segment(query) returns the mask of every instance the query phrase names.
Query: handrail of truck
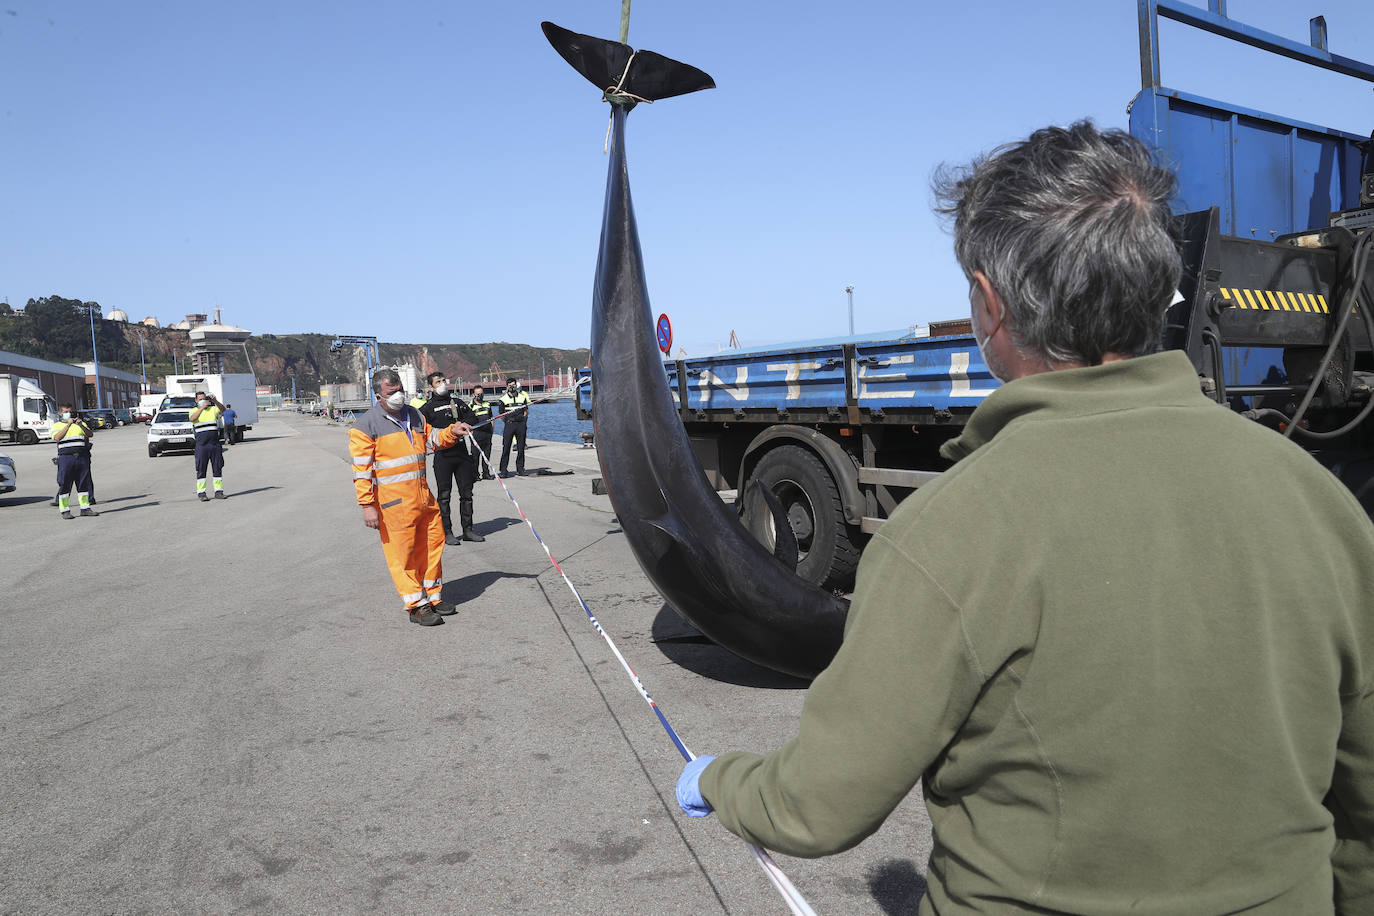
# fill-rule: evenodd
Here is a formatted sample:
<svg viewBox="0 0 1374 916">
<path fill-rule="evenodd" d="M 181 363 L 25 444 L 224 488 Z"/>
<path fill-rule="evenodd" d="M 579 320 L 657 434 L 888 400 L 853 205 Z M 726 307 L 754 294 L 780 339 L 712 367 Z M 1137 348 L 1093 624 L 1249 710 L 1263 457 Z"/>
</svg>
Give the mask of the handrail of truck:
<svg viewBox="0 0 1374 916">
<path fill-rule="evenodd" d="M 1359 79 L 1374 82 L 1374 65 L 1331 53 L 1328 49 L 1328 38 L 1325 17 L 1319 16 L 1310 19 L 1310 45 L 1304 45 L 1273 33 L 1258 29 L 1227 17 L 1225 0 L 1208 0 L 1208 8 L 1204 9 L 1179 0 L 1138 0 L 1142 89 L 1160 88 L 1158 20 L 1160 16 L 1263 50 Z"/>
<path fill-rule="evenodd" d="M 1181 0 L 1138 0 L 1142 88 L 1128 106 L 1130 132 L 1155 150 L 1162 163 L 1177 170 L 1179 177 L 1178 195 L 1172 206 L 1176 215 L 1218 206 L 1222 235 L 1265 240 L 1326 225 L 1330 213 L 1357 207 L 1369 146 L 1368 133 L 1357 134 L 1160 87 L 1157 19 L 1160 15 L 1243 44 L 1360 79 L 1374 82 L 1374 65 L 1330 54 L 1326 49 L 1325 21 L 1313 19 L 1313 48 L 1226 18 L 1224 0 L 1208 0 L 1209 10 Z"/>
</svg>

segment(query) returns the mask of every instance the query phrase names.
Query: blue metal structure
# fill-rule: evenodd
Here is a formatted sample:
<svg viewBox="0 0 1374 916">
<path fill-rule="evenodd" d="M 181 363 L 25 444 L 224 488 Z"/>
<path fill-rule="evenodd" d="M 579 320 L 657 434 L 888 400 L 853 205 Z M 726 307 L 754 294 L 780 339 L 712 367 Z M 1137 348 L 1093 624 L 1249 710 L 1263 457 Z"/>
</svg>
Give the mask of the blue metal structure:
<svg viewBox="0 0 1374 916">
<path fill-rule="evenodd" d="M 1209 0 L 1208 10 L 1177 0 L 1138 0 L 1142 88 L 1129 107 L 1129 129 L 1133 135 L 1160 151 L 1161 160 L 1176 169 L 1181 184 L 1176 213 L 1220 207 L 1222 234 L 1266 241 L 1287 233 L 1325 226 L 1329 213 L 1358 205 L 1362 157 L 1357 145 L 1367 138 L 1355 134 L 1240 107 L 1167 88 L 1161 84 L 1158 21 L 1160 16 L 1260 49 L 1358 79 L 1374 82 L 1374 65 L 1329 53 L 1324 18 L 1311 20 L 1311 45 L 1304 45 L 1227 18 L 1224 0 Z"/>
<path fill-rule="evenodd" d="M 100 378 L 100 371 L 94 323 L 94 316 L 98 307 L 95 303 L 86 303 L 90 322 L 93 356 L 93 370 L 95 379 L 96 401 L 96 408 L 104 408 Z"/>
<path fill-rule="evenodd" d="M 333 340 L 330 349 L 332 353 L 346 346 L 358 346 L 364 350 L 367 360 L 367 375 L 366 382 L 369 403 L 375 399 L 373 380 L 374 367 L 380 364 L 378 345 L 376 337 L 362 336 L 340 335 Z M 293 399 L 294 395 L 294 377 L 293 379 Z"/>
</svg>

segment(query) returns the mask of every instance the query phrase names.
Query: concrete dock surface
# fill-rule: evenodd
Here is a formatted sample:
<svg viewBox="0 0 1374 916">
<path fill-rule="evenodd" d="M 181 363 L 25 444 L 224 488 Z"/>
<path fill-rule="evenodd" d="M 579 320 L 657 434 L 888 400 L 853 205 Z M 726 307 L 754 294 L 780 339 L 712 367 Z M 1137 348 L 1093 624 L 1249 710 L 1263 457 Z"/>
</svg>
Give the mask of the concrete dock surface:
<svg viewBox="0 0 1374 916">
<path fill-rule="evenodd" d="M 442 627 L 410 625 L 387 573 L 376 532 L 364 527 L 354 497 L 344 427 L 291 413 L 265 413 L 244 442 L 226 450 L 226 501 L 197 502 L 190 453 L 148 458 L 143 425 L 97 432 L 92 462 L 99 517 L 62 520 L 52 507 L 54 446 L 4 446 L 19 468 L 20 490 L 0 497 L 0 913 L 787 913 L 787 908 L 743 844 L 711 818 L 688 819 L 673 800 L 682 758 L 496 481 L 477 483 L 474 516 L 486 542 L 445 548 L 444 597 L 460 606 Z M 575 444 L 531 442 L 526 465 L 571 475 L 513 477 L 505 482 L 591 609 L 688 747 L 698 754 L 777 748 L 795 733 L 806 684 L 746 663 L 700 638 L 663 603 L 634 560 L 607 497 L 592 494 L 596 452 Z M 773 857 L 819 914 L 916 913 L 930 843 L 929 820 L 914 793 L 878 833 L 847 853 L 819 860 Z"/>
</svg>

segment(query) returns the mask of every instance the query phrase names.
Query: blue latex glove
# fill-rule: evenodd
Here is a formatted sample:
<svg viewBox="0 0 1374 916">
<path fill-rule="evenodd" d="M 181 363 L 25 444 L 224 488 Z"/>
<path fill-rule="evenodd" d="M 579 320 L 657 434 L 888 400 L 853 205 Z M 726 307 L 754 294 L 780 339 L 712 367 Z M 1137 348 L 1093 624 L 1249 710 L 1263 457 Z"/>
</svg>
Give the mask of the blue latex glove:
<svg viewBox="0 0 1374 916">
<path fill-rule="evenodd" d="M 701 794 L 699 788 L 700 775 L 710 762 L 717 759 L 713 756 L 699 756 L 686 764 L 676 785 L 676 799 L 682 810 L 691 817 L 704 817 L 713 812 L 713 808 L 709 805 Z"/>
</svg>

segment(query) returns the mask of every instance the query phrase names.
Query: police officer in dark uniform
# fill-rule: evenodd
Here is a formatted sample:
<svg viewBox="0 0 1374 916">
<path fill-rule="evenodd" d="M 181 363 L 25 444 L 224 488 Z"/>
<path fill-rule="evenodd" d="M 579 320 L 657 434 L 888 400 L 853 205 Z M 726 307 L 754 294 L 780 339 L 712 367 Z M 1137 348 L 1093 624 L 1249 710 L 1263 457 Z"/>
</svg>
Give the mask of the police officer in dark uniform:
<svg viewBox="0 0 1374 916">
<path fill-rule="evenodd" d="M 500 399 L 501 412 L 506 415 L 503 421 L 503 446 L 500 464 L 500 476 L 509 477 L 509 458 L 513 444 L 516 449 L 516 473 L 521 476 L 525 475 L 525 454 L 527 438 L 527 425 L 530 401 L 528 393 L 520 389 L 517 378 L 511 377 L 507 379 L 507 389 Z"/>
<path fill-rule="evenodd" d="M 434 450 L 432 463 L 436 484 L 436 492 L 446 544 L 457 545 L 462 540 L 481 542 L 486 539 L 474 531 L 473 524 L 473 485 L 478 473 L 479 457 L 471 450 L 470 437 L 463 437 L 453 448 Z M 446 428 L 459 421 L 474 425 L 476 419 L 466 403 L 450 392 L 447 380 L 441 372 L 432 372 L 426 378 L 434 393 L 419 409 L 430 426 L 437 430 Z M 461 538 L 454 534 L 450 506 L 452 487 L 456 479 L 459 493 L 459 515 Z"/>
<path fill-rule="evenodd" d="M 479 463 L 478 479 L 491 480 L 496 479 L 496 475 L 492 472 L 491 455 L 494 422 L 491 422 L 493 415 L 492 405 L 484 400 L 484 387 L 478 384 L 474 388 L 469 408 L 477 422 L 469 424 L 473 426 L 472 435 L 486 460 Z"/>
</svg>

